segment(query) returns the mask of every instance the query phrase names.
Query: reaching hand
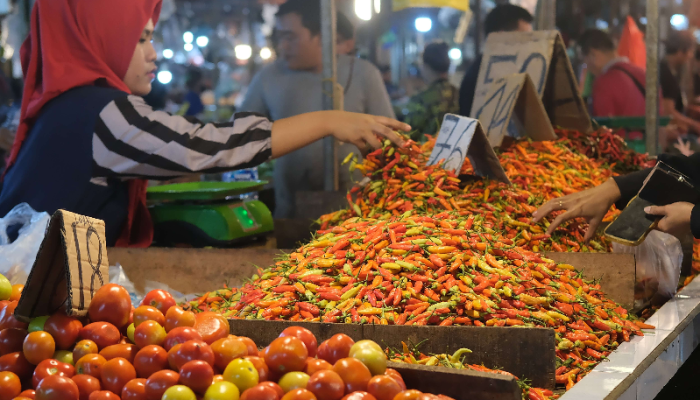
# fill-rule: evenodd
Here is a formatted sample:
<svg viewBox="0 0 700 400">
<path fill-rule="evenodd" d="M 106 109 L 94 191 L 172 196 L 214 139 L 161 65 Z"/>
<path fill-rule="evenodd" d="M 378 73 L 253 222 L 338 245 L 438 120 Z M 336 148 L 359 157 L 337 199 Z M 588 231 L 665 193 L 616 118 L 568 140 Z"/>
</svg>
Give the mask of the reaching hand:
<svg viewBox="0 0 700 400">
<path fill-rule="evenodd" d="M 331 127 L 331 131 L 334 137 L 341 141 L 355 144 L 360 150 L 364 150 L 369 146 L 373 148 L 379 148 L 383 144 L 377 139 L 377 135 L 388 139 L 400 147 L 403 143 L 403 139 L 394 131 L 403 131 L 407 132 L 411 130 L 410 126 L 390 118 L 357 113 L 343 112 L 339 112 L 333 114 L 333 119 Z"/>
<path fill-rule="evenodd" d="M 648 214 L 662 216 L 664 217 L 659 222 L 657 226 L 658 230 L 675 236 L 679 238 L 691 232 L 691 215 L 694 205 L 687 202 L 679 202 L 664 206 L 656 206 L 646 207 L 644 211 Z"/>
<path fill-rule="evenodd" d="M 686 156 L 690 156 L 694 154 L 694 152 L 690 147 L 690 142 L 686 142 L 684 141 L 680 138 L 678 138 L 677 142 L 673 145 L 675 148 L 679 150 L 682 154 Z"/>
</svg>

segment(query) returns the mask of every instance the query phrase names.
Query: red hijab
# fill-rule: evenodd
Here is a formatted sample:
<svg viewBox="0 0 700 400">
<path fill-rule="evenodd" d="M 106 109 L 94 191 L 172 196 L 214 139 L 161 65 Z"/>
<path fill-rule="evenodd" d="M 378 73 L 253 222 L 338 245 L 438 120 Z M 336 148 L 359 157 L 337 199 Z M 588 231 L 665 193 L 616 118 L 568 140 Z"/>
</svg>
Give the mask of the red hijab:
<svg viewBox="0 0 700 400">
<path fill-rule="evenodd" d="M 159 18 L 162 0 L 37 0 L 32 11 L 30 32 L 21 49 L 21 58 L 25 81 L 21 111 L 21 119 L 9 159 L 8 168 L 14 163 L 24 140 L 34 121 L 46 103 L 72 88 L 94 84 L 99 80 L 110 87 L 129 93 L 129 89 L 122 80 L 126 74 L 136 46 L 149 19 L 156 23 Z M 146 207 L 146 180 L 130 180 L 129 185 L 129 198 L 128 219 L 117 245 L 123 247 L 148 247 L 152 241 L 153 229 L 149 213 Z"/>
</svg>

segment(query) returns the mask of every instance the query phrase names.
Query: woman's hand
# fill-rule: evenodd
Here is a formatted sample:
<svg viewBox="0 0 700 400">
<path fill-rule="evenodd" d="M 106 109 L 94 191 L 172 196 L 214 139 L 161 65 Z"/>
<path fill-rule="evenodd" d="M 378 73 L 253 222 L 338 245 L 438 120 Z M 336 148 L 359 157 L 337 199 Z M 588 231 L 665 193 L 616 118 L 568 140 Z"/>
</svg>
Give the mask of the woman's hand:
<svg viewBox="0 0 700 400">
<path fill-rule="evenodd" d="M 680 238 L 687 234 L 691 233 L 691 215 L 694 205 L 687 202 L 678 202 L 664 206 L 654 206 L 646 207 L 644 210 L 647 214 L 660 216 L 664 216 L 659 222 L 656 229 Z"/>
<path fill-rule="evenodd" d="M 563 197 L 550 200 L 533 213 L 533 222 L 537 223 L 552 212 L 560 210 L 566 210 L 566 212 L 558 216 L 550 225 L 547 231 L 548 234 L 552 234 L 557 227 L 562 223 L 568 220 L 580 217 L 584 218 L 590 225 L 583 240 L 587 241 L 590 240 L 609 209 L 621 196 L 619 189 L 613 179 L 610 179 L 599 186 L 580 192 Z"/>
</svg>

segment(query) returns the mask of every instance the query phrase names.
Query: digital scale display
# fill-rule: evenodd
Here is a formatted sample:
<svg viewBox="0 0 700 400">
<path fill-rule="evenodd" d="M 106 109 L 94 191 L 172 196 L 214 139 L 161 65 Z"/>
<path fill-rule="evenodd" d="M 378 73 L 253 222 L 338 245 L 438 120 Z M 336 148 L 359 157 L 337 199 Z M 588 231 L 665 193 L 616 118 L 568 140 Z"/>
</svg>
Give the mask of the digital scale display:
<svg viewBox="0 0 700 400">
<path fill-rule="evenodd" d="M 243 204 L 231 207 L 232 210 L 244 231 L 249 231 L 258 229 L 258 225 L 254 219 L 253 219 L 251 214 Z"/>
</svg>

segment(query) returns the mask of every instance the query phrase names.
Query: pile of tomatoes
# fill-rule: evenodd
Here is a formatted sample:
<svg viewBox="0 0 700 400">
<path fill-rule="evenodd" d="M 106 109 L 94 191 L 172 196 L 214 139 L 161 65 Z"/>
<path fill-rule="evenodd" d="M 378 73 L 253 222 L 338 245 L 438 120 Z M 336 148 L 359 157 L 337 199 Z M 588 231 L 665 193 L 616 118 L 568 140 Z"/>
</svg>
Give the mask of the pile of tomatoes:
<svg viewBox="0 0 700 400">
<path fill-rule="evenodd" d="M 24 323 L 13 316 L 19 293 L 3 295 L 0 299 L 0 400 L 198 400 L 402 400 L 448 398 L 407 389 L 399 373 L 386 367 L 386 355 L 376 343 L 369 341 L 355 342 L 347 335 L 337 335 L 319 345 L 312 332 L 300 327 L 289 327 L 262 352 L 250 338 L 232 336 L 227 319 L 218 314 L 209 312 L 197 314 L 180 308 L 169 293 L 159 290 L 150 291 L 138 307 L 133 308 L 128 292 L 121 286 L 109 283 L 97 291 L 90 305 L 87 319 L 71 317 L 60 312 Z"/>
</svg>

